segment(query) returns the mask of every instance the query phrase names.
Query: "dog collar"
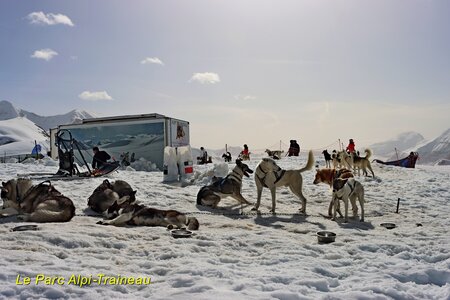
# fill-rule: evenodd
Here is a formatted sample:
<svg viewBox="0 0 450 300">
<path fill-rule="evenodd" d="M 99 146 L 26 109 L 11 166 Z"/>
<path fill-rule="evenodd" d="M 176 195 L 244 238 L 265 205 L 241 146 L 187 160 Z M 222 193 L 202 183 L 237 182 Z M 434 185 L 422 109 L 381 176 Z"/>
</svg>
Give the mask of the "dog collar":
<svg viewBox="0 0 450 300">
<path fill-rule="evenodd" d="M 234 180 L 238 182 L 242 181 L 242 179 L 240 179 L 244 176 L 238 173 L 234 170 L 232 170 L 232 172 L 225 177 L 227 178 L 231 178 L 229 179 Z"/>
</svg>

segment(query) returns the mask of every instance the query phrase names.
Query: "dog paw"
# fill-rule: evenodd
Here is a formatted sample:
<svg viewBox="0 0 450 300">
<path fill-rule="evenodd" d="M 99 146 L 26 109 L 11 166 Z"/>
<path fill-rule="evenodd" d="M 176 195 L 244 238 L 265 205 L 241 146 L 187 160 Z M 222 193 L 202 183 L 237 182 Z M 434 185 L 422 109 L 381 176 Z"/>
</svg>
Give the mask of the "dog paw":
<svg viewBox="0 0 450 300">
<path fill-rule="evenodd" d="M 170 224 L 168 226 L 167 224 L 167 229 L 170 230 L 174 229 L 174 225 Z"/>
<path fill-rule="evenodd" d="M 95 224 L 103 225 L 107 225 L 109 224 L 103 221 L 99 221 Z"/>
</svg>

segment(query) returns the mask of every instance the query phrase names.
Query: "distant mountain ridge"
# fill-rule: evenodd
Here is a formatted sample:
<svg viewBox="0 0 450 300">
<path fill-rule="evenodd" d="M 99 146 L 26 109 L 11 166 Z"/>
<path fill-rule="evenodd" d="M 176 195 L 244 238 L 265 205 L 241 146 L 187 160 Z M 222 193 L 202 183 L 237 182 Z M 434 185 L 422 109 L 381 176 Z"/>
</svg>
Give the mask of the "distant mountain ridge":
<svg viewBox="0 0 450 300">
<path fill-rule="evenodd" d="M 425 142 L 425 138 L 419 133 L 415 132 L 406 132 L 398 135 L 396 137 L 384 142 L 376 143 L 369 146 L 369 147 L 373 152 L 375 156 L 382 157 L 390 157 L 395 153 L 395 149 L 400 152 L 412 148 L 421 144 Z"/>
<path fill-rule="evenodd" d="M 0 149 L 1 153 L 28 153 L 33 146 L 35 140 L 46 148 L 48 147 L 48 137 L 46 131 L 59 125 L 77 123 L 84 119 L 94 118 L 98 116 L 82 110 L 73 110 L 65 114 L 52 116 L 41 116 L 16 107 L 8 101 L 0 101 Z M 406 155 L 411 151 L 417 151 L 419 154 L 419 164 L 447 164 L 450 159 L 450 127 L 442 135 L 427 143 L 422 135 L 416 132 L 405 132 L 387 141 L 373 144 L 369 147 L 373 152 L 375 158 L 380 158 L 390 160 L 401 158 Z M 221 149 L 208 149 L 209 154 L 219 159 L 225 151 L 224 147 Z M 235 146 L 229 146 L 227 151 L 230 151 L 235 159 L 243 148 Z M 193 157 L 198 156 L 199 150 L 193 148 Z M 398 153 L 394 152 L 396 148 Z"/>
<path fill-rule="evenodd" d="M 81 110 L 73 110 L 65 114 L 60 115 L 48 116 L 41 116 L 31 112 L 21 109 L 16 108 L 13 104 L 8 101 L 0 101 L 0 120 L 6 120 L 13 119 L 19 117 L 26 117 L 26 118 L 45 130 L 48 131 L 52 128 L 59 127 L 57 125 L 78 123 L 83 119 L 95 118 L 96 116 L 94 114 Z"/>
<path fill-rule="evenodd" d="M 417 149 L 420 159 L 420 163 L 434 163 L 438 164 L 444 160 L 450 160 L 450 128 L 445 131 L 445 132 L 435 139 L 423 146 Z"/>
</svg>

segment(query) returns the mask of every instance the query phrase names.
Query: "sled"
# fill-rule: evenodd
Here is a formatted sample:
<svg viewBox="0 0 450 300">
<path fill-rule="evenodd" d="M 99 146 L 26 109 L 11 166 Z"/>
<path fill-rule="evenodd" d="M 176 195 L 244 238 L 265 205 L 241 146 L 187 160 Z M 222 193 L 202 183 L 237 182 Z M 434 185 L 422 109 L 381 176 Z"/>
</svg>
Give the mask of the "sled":
<svg viewBox="0 0 450 300">
<path fill-rule="evenodd" d="M 409 156 L 402 159 L 401 159 L 394 161 L 383 162 L 383 161 L 376 159 L 373 161 L 375 162 L 386 165 L 398 166 L 408 168 L 415 168 L 415 166 L 416 162 L 419 157 L 418 153 L 416 152 L 411 152 Z"/>
<path fill-rule="evenodd" d="M 34 180 L 71 180 L 84 179 L 103 176 L 115 171 L 120 167 L 120 162 L 105 162 L 101 168 L 91 170 L 81 151 L 77 141 L 72 136 L 69 130 L 62 129 L 58 131 L 56 135 L 56 143 L 58 150 L 59 164 L 59 168 L 56 174 L 48 173 L 40 173 L 18 174 L 16 175 L 20 177 L 29 177 Z M 74 151 L 77 150 L 81 158 L 78 162 L 86 167 L 89 170 L 86 172 L 80 172 L 75 162 L 75 158 Z"/>
</svg>

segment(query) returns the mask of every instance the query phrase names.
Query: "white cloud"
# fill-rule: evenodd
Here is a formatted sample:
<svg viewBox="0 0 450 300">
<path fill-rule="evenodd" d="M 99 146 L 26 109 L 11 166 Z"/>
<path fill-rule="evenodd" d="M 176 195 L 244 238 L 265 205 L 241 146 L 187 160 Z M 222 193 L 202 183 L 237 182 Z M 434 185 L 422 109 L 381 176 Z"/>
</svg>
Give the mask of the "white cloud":
<svg viewBox="0 0 450 300">
<path fill-rule="evenodd" d="M 40 49 L 42 50 L 37 50 L 30 56 L 33 58 L 42 59 L 48 61 L 50 60 L 55 56 L 59 54 L 55 51 L 51 49 Z"/>
<path fill-rule="evenodd" d="M 78 97 L 84 100 L 90 101 L 107 100 L 113 100 L 113 98 L 105 91 L 89 92 L 91 91 L 85 91 L 78 95 Z"/>
<path fill-rule="evenodd" d="M 206 72 L 204 73 L 194 73 L 189 82 L 196 81 L 202 84 L 214 84 L 220 82 L 220 80 L 219 75 L 215 73 Z"/>
<path fill-rule="evenodd" d="M 70 26 L 74 26 L 73 22 L 71 20 L 68 16 L 61 14 L 55 14 L 51 13 L 45 14 L 41 11 L 40 12 L 36 12 L 30 13 L 27 17 L 31 24 L 48 25 L 56 25 L 61 24 Z"/>
<path fill-rule="evenodd" d="M 239 101 L 247 101 L 254 100 L 258 97 L 251 95 L 243 95 L 237 94 L 239 95 L 235 95 L 234 98 Z"/>
<path fill-rule="evenodd" d="M 149 57 L 145 58 L 145 59 L 141 61 L 141 64 L 155 64 L 164 65 L 164 64 L 159 58 L 155 57 Z"/>
</svg>

